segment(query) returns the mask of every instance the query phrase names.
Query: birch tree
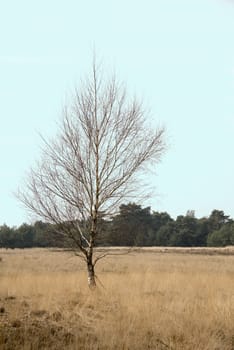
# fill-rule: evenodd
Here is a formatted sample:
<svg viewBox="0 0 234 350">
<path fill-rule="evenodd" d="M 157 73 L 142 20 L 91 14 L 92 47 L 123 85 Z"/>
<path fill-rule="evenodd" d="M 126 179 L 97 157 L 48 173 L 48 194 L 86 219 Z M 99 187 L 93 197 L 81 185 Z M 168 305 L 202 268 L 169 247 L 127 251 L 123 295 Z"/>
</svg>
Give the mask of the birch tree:
<svg viewBox="0 0 234 350">
<path fill-rule="evenodd" d="M 100 222 L 117 212 L 119 205 L 124 201 L 138 199 L 146 193 L 141 176 L 145 170 L 154 169 L 165 150 L 165 131 L 163 127 L 151 128 L 147 122 L 147 115 L 141 103 L 135 98 L 128 98 L 125 86 L 119 83 L 114 76 L 108 78 L 93 64 L 90 76 L 83 81 L 75 91 L 70 104 L 64 108 L 62 117 L 56 137 L 48 140 L 43 138 L 43 149 L 41 157 L 36 166 L 31 169 L 22 187 L 18 193 L 18 197 L 23 204 L 38 217 L 48 222 L 53 223 L 57 234 L 61 234 L 68 239 L 78 256 L 84 259 L 87 267 L 88 283 L 91 288 L 96 286 L 95 271 L 95 265 L 106 253 L 96 253 L 94 249 L 96 239 L 102 234 Z"/>
</svg>

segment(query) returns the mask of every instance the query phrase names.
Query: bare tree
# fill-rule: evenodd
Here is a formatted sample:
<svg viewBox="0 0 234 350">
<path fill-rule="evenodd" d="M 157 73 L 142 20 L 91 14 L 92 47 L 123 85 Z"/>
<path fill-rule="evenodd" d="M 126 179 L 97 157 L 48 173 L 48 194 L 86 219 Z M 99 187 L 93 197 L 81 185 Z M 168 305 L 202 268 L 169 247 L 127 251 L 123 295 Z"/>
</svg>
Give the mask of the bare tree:
<svg viewBox="0 0 234 350">
<path fill-rule="evenodd" d="M 72 242 L 72 246 L 79 256 L 85 260 L 87 266 L 89 287 L 94 287 L 96 283 L 94 270 L 96 262 L 107 254 L 105 253 L 94 254 L 95 241 L 101 234 L 100 219 L 106 218 L 116 212 L 120 204 L 125 200 L 140 198 L 145 191 L 142 181 L 138 182 L 140 175 L 149 165 L 155 167 L 165 150 L 164 136 L 165 132 L 164 128 L 160 127 L 154 130 L 147 125 L 146 114 L 141 104 L 135 99 L 129 100 L 123 85 L 118 83 L 114 76 L 109 79 L 105 79 L 94 62 L 91 77 L 86 79 L 75 93 L 70 106 L 64 109 L 63 116 L 57 136 L 48 141 L 43 138 L 44 147 L 41 160 L 30 172 L 25 182 L 23 189 L 19 190 L 18 197 L 23 204 L 34 213 L 48 222 L 54 223 L 58 234 L 62 234 Z"/>
</svg>

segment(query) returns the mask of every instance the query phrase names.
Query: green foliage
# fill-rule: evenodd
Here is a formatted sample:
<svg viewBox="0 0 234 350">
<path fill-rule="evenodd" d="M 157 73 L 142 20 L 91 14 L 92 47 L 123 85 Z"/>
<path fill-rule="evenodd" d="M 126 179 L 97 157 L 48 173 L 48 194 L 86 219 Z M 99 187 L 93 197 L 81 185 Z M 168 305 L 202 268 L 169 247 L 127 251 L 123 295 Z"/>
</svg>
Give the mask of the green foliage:
<svg viewBox="0 0 234 350">
<path fill-rule="evenodd" d="M 234 245 L 234 221 L 224 214 L 224 212 L 219 210 L 213 210 L 209 217 L 198 219 L 193 215 L 178 216 L 176 220 L 172 219 L 168 213 L 164 212 L 152 212 L 150 207 L 141 208 L 143 206 L 133 203 L 129 203 L 120 205 L 118 214 L 108 221 L 100 218 L 99 226 L 100 234 L 95 246 L 180 246 L 184 247 L 197 246 L 219 246 Z M 48 247 L 71 247 L 69 239 L 63 235 L 58 235 L 58 226 L 38 221 L 33 226 L 25 223 L 17 228 L 13 227 L 9 227 L 5 224 L 0 227 L 0 247 L 13 248 Z M 80 226 L 85 233 L 85 226 L 89 226 L 90 222 L 79 222 Z M 66 225 L 71 225 L 71 222 L 67 222 Z"/>
<path fill-rule="evenodd" d="M 169 222 L 159 228 L 160 229 L 156 232 L 155 239 L 155 245 L 162 246 L 168 246 L 172 236 L 174 235 L 175 231 L 175 222 L 173 221 L 171 222 Z"/>
<path fill-rule="evenodd" d="M 5 224 L 1 226 L 0 227 L 0 247 L 13 248 L 15 247 L 16 238 L 15 234 L 15 230 L 14 229 L 9 227 Z"/>
<path fill-rule="evenodd" d="M 126 205 L 121 205 L 119 214 L 114 217 L 111 224 L 110 229 L 109 243 L 112 245 L 139 246 L 148 245 L 149 241 L 149 238 L 152 233 L 151 227 L 152 219 L 150 211 L 150 206 L 142 209 L 141 206 L 134 203 L 130 203 Z"/>
<path fill-rule="evenodd" d="M 194 217 L 188 216 L 178 216 L 175 223 L 175 229 L 173 235 L 171 236 L 169 245 L 174 246 L 183 246 L 187 247 L 197 245 L 195 244 L 196 240 L 197 225 L 197 221 Z"/>
<path fill-rule="evenodd" d="M 17 228 L 13 227 L 11 228 L 6 225 L 0 226 L 0 247 L 11 248 L 11 249 L 18 248 L 46 247 L 54 246 L 54 242 L 48 239 L 52 231 L 52 227 L 48 236 L 47 235 L 50 225 L 45 223 L 40 222 L 36 222 L 33 226 L 25 223 Z"/>
<path fill-rule="evenodd" d="M 214 209 L 216 210 L 213 210 L 208 220 L 209 230 L 211 232 L 217 230 L 219 230 L 222 226 L 226 224 L 226 223 L 233 222 L 233 220 L 229 219 L 229 216 L 226 216 L 223 211 Z"/>
<path fill-rule="evenodd" d="M 215 247 L 221 246 L 221 247 L 225 246 L 234 245 L 234 224 L 226 224 L 218 230 L 214 231 L 208 236 L 207 243 L 208 246 L 217 246 Z"/>
<path fill-rule="evenodd" d="M 207 237 L 209 233 L 209 223 L 207 219 L 208 218 L 202 218 L 197 220 L 196 237 L 196 246 L 201 246 L 199 247 L 206 246 L 207 244 Z"/>
</svg>

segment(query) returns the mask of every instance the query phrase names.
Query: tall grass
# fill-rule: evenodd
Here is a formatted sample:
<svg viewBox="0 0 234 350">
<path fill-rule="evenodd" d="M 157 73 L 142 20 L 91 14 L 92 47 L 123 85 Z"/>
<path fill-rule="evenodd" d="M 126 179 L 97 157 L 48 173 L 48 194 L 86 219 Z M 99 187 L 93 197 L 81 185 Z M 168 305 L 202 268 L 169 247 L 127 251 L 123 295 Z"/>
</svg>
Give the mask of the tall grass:
<svg viewBox="0 0 234 350">
<path fill-rule="evenodd" d="M 185 350 L 189 349 L 206 350 L 220 349 L 225 350 L 234 350 L 234 256 L 202 255 L 195 255 L 176 253 L 147 252 L 106 258 L 97 266 L 98 288 L 94 293 L 87 288 L 86 272 L 81 261 L 71 253 L 34 249 L 28 250 L 0 251 L 1 260 L 0 267 L 0 302 L 7 312 L 0 317 L 2 337 L 1 349 L 5 349 L 12 344 L 7 332 L 14 338 L 11 328 L 13 320 L 20 320 L 24 330 L 36 319 L 41 319 L 41 330 L 38 335 L 34 332 L 34 336 L 29 339 L 25 330 L 25 341 L 20 340 L 18 348 L 46 349 L 47 345 L 51 349 L 170 349 Z M 47 332 L 52 326 L 71 334 L 70 340 L 64 348 L 63 339 L 58 343 L 58 336 L 49 340 Z M 38 337 L 43 337 L 43 332 L 46 334 L 43 345 L 38 342 Z"/>
</svg>

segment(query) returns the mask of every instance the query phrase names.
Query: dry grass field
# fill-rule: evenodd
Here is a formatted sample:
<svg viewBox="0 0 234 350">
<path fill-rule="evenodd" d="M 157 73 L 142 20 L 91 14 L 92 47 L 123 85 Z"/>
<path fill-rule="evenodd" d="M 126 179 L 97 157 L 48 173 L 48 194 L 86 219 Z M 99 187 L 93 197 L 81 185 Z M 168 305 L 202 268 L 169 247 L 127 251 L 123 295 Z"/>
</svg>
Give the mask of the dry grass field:
<svg viewBox="0 0 234 350">
<path fill-rule="evenodd" d="M 97 266 L 98 288 L 93 292 L 88 289 L 87 284 L 85 267 L 82 262 L 70 252 L 56 251 L 44 249 L 0 250 L 0 350 L 28 349 L 56 350 L 65 349 L 96 349 L 105 350 L 110 349 L 123 350 L 127 349 L 192 350 L 234 350 L 234 249 L 228 250 L 217 250 L 147 249 L 134 252 L 128 255 L 111 256 L 101 261 Z"/>
</svg>

